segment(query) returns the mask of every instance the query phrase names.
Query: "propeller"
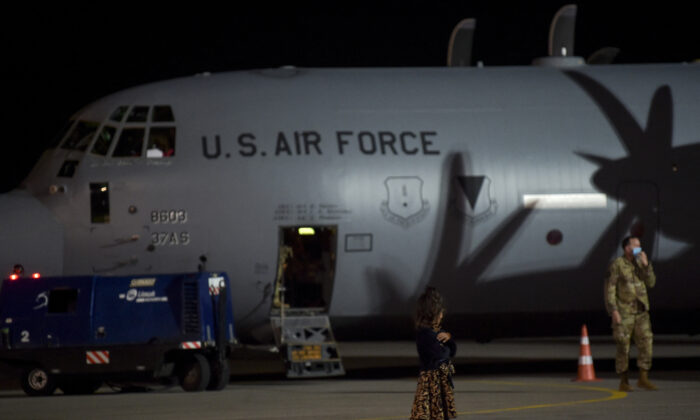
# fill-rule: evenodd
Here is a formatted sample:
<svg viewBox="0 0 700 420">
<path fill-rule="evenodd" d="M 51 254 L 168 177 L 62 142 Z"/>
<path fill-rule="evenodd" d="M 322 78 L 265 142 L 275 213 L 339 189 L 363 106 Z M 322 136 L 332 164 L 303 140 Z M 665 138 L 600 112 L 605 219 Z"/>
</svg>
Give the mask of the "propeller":
<svg viewBox="0 0 700 420">
<path fill-rule="evenodd" d="M 613 47 L 604 47 L 591 54 L 585 62 L 582 58 L 576 57 L 574 53 L 575 37 L 575 31 L 577 12 L 577 6 L 573 4 L 569 4 L 560 8 L 554 16 L 551 23 L 548 40 L 548 56 L 535 59 L 532 64 L 547 66 L 576 66 L 584 64 L 598 65 L 605 64 L 611 64 L 619 53 L 621 49 Z"/>
<path fill-rule="evenodd" d="M 564 6 L 558 10 L 554 17 L 550 26 L 549 36 L 548 53 L 549 57 L 564 57 L 573 55 L 575 34 L 575 23 L 577 11 L 577 6 L 571 4 Z"/>
<path fill-rule="evenodd" d="M 461 21 L 456 25 L 452 32 L 448 46 L 448 52 L 447 63 L 448 67 L 458 67 L 471 66 L 471 60 L 473 40 L 476 24 L 476 19 L 472 18 L 468 18 Z"/>
<path fill-rule="evenodd" d="M 587 64 L 592 65 L 600 65 L 611 64 L 620 52 L 620 49 L 615 47 L 603 47 L 590 55 L 586 60 Z"/>
</svg>

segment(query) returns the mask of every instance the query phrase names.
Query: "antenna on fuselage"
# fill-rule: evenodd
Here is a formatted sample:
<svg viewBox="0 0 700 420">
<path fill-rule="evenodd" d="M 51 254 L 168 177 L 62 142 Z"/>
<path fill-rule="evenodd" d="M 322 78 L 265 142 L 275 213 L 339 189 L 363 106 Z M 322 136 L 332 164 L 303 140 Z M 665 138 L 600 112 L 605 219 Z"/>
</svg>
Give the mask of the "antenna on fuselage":
<svg viewBox="0 0 700 420">
<path fill-rule="evenodd" d="M 476 24 L 476 19 L 472 18 L 468 18 L 460 21 L 453 29 L 448 46 L 447 67 L 456 67 L 471 66 L 471 60 L 473 40 Z"/>
</svg>

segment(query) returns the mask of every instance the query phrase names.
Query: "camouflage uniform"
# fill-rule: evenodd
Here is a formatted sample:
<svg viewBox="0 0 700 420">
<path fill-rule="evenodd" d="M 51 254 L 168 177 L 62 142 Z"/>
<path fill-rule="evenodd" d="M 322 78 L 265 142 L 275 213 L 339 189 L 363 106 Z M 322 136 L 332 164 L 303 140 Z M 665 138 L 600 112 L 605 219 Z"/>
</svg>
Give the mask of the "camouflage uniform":
<svg viewBox="0 0 700 420">
<path fill-rule="evenodd" d="M 617 344 L 616 361 L 616 372 L 619 374 L 627 371 L 630 345 L 630 338 L 634 336 L 634 341 L 639 351 L 637 362 L 638 369 L 647 370 L 651 369 L 653 336 L 649 316 L 649 301 L 646 288 L 653 288 L 656 280 L 651 263 L 645 268 L 636 260 L 631 261 L 623 256 L 613 261 L 609 268 L 609 271 L 605 286 L 605 301 L 608 314 L 612 315 L 613 310 L 617 310 L 621 317 L 621 324 L 612 324 L 613 336 Z"/>
</svg>

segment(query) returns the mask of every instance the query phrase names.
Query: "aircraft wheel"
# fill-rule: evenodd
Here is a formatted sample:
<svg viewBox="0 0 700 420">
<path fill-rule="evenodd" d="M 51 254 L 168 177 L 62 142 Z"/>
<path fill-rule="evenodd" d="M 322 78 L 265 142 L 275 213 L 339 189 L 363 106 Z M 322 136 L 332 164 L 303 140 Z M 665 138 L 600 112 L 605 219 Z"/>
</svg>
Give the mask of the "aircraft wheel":
<svg viewBox="0 0 700 420">
<path fill-rule="evenodd" d="M 205 390 L 210 380 L 210 367 L 206 358 L 200 354 L 194 354 L 183 363 L 180 369 L 179 375 L 180 384 L 183 390 L 190 392 L 202 391 Z"/>
<path fill-rule="evenodd" d="M 56 382 L 55 377 L 42 367 L 37 366 L 33 366 L 24 370 L 21 377 L 21 385 L 26 394 L 32 396 L 45 396 L 53 394 L 56 388 Z"/>
<path fill-rule="evenodd" d="M 59 387 L 64 393 L 68 395 L 87 395 L 92 394 L 98 390 L 102 385 L 102 381 L 96 380 L 91 380 L 73 381 L 61 383 Z"/>
<path fill-rule="evenodd" d="M 229 382 L 230 376 L 230 369 L 227 359 L 221 362 L 217 359 L 215 359 L 210 362 L 211 368 L 211 377 L 208 385 L 206 389 L 209 390 L 216 390 L 216 391 L 224 389 Z"/>
</svg>

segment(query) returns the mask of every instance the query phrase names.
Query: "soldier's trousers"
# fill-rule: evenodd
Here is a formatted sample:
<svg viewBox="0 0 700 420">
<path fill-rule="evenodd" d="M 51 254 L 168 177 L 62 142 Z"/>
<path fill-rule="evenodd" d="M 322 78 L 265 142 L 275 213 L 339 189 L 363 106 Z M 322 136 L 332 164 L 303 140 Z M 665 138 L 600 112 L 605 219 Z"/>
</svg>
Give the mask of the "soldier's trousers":
<svg viewBox="0 0 700 420">
<path fill-rule="evenodd" d="M 628 370 L 630 343 L 632 337 L 639 352 L 637 360 L 637 365 L 639 369 L 648 370 L 651 368 L 653 335 L 651 328 L 649 313 L 645 311 L 635 314 L 629 314 L 621 315 L 622 322 L 619 324 L 613 324 L 613 336 L 617 346 L 615 367 L 618 374 Z"/>
</svg>

